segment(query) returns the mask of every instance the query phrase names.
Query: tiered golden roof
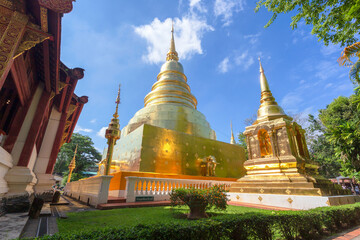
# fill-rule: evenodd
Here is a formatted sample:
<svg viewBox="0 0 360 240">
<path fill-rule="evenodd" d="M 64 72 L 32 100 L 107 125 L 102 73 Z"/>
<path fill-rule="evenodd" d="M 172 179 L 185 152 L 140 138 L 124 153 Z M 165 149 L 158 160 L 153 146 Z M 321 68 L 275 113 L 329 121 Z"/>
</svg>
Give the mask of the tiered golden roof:
<svg viewBox="0 0 360 240">
<path fill-rule="evenodd" d="M 287 118 L 291 118 L 286 115 L 284 111 L 277 103 L 270 90 L 268 82 L 264 73 L 264 70 L 261 63 L 260 59 L 259 57 L 260 71 L 260 77 L 261 95 L 260 106 L 257 113 L 257 119 L 254 124 L 283 117 Z"/>
<path fill-rule="evenodd" d="M 122 136 L 126 136 L 143 124 L 147 124 L 167 129 L 212 139 L 216 139 L 215 133 L 210 127 L 203 114 L 196 110 L 197 104 L 197 100 L 191 93 L 189 85 L 187 83 L 187 78 L 184 73 L 183 67 L 179 60 L 178 54 L 175 49 L 174 28 L 172 28 L 171 34 L 170 47 L 166 57 L 166 61 L 162 66 L 160 72 L 157 77 L 157 81 L 153 85 L 150 93 L 147 94 L 144 100 L 144 108 L 140 109 L 129 122 L 129 124 L 122 130 Z"/>
</svg>

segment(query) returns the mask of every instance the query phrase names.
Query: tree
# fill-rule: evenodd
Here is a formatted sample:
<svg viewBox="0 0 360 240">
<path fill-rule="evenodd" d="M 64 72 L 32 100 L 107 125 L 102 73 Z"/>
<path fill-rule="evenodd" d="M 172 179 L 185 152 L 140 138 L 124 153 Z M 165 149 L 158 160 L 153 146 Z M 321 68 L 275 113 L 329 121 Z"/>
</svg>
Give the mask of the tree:
<svg viewBox="0 0 360 240">
<path fill-rule="evenodd" d="M 278 14 L 291 12 L 294 11 L 298 13 L 292 17 L 291 27 L 295 29 L 300 20 L 304 20 L 306 24 L 313 24 L 312 34 L 314 34 L 327 45 L 331 42 L 334 44 L 340 43 L 343 47 L 355 43 L 360 29 L 360 0 L 345 0 L 347 1 L 333 0 L 328 1 L 320 0 L 300 0 L 296 1 L 286 0 L 261 0 L 257 2 L 255 13 L 263 6 L 269 11 L 273 12 L 273 15 L 269 21 L 265 26 L 266 27 L 270 26 L 278 16 Z"/>
<path fill-rule="evenodd" d="M 68 166 L 73 157 L 76 145 L 78 146 L 76 157 L 76 166 L 73 172 L 72 176 L 72 180 L 77 180 L 83 178 L 82 172 L 86 170 L 87 168 L 95 166 L 95 164 L 101 160 L 101 156 L 100 152 L 96 150 L 90 137 L 82 135 L 78 133 L 73 133 L 70 143 L 65 143 L 61 148 L 57 158 L 57 161 L 54 168 L 54 173 L 58 174 L 64 177 L 67 177 L 69 171 Z"/>
<path fill-rule="evenodd" d="M 332 146 L 336 157 L 340 160 L 341 166 L 341 173 L 345 176 L 360 179 L 360 130 L 359 126 L 360 114 L 355 103 L 354 99 L 358 98 L 357 94 L 349 97 L 339 97 L 329 104 L 326 109 L 320 110 L 319 118 L 326 128 L 326 138 Z"/>
<path fill-rule="evenodd" d="M 340 174 L 341 165 L 338 159 L 335 155 L 334 146 L 327 140 L 326 135 L 326 128 L 319 119 L 316 119 L 313 115 L 309 114 L 308 119 L 309 125 L 306 129 L 306 137 L 311 158 L 313 160 L 319 164 L 319 173 L 325 177 L 329 178 L 333 178 L 339 176 Z"/>
</svg>

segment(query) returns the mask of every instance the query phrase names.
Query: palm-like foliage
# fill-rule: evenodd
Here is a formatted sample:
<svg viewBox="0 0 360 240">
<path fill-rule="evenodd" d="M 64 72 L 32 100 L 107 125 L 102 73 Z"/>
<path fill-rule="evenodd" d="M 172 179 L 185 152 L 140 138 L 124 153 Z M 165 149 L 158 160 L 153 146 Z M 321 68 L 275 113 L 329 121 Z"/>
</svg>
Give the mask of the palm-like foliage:
<svg viewBox="0 0 360 240">
<path fill-rule="evenodd" d="M 338 60 L 338 64 L 342 65 L 351 67 L 349 74 L 351 80 L 358 84 L 360 84 L 360 42 L 357 42 L 347 47 L 342 51 L 341 56 Z M 356 62 L 354 62 L 350 59 L 354 57 L 358 57 Z"/>
</svg>

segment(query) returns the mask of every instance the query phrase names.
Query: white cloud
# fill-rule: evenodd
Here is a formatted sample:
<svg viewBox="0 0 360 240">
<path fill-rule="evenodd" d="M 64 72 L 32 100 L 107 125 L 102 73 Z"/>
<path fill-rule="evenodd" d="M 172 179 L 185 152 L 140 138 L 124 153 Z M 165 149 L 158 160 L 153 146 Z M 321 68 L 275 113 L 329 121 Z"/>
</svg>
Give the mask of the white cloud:
<svg viewBox="0 0 360 240">
<path fill-rule="evenodd" d="M 224 73 L 228 72 L 230 66 L 229 62 L 229 58 L 227 56 L 223 61 L 222 60 L 218 66 L 218 68 L 219 72 Z"/>
<path fill-rule="evenodd" d="M 261 34 L 260 32 L 256 34 L 245 35 L 244 38 L 245 39 L 249 39 L 249 43 L 253 45 L 255 45 L 258 41 Z"/>
<path fill-rule="evenodd" d="M 89 133 L 93 131 L 92 129 L 83 128 L 79 125 L 76 125 L 74 131 L 75 133 L 86 132 L 84 133 Z"/>
<path fill-rule="evenodd" d="M 254 65 L 254 58 L 253 56 L 249 56 L 248 51 L 246 51 L 240 55 L 235 57 L 235 64 L 242 67 L 244 69 L 242 70 L 247 70 L 253 63 Z"/>
<path fill-rule="evenodd" d="M 181 59 L 190 59 L 195 54 L 202 54 L 201 39 L 206 31 L 214 31 L 213 27 L 207 24 L 205 19 L 200 18 L 195 14 L 190 14 L 181 18 L 182 19 L 175 18 L 174 24 L 175 34 L 175 45 L 177 46 L 177 50 Z M 143 56 L 143 60 L 149 63 L 157 63 L 164 62 L 166 58 L 166 54 L 169 48 L 164 46 L 170 46 L 170 40 L 171 36 L 170 32 L 172 21 L 169 17 L 163 22 L 156 18 L 149 24 L 140 26 L 134 28 L 136 34 L 145 39 L 148 43 L 147 50 L 148 54 Z"/>
<path fill-rule="evenodd" d="M 232 17 L 234 12 L 238 12 L 244 10 L 245 1 L 243 0 L 215 0 L 214 9 L 214 13 L 216 17 L 222 17 L 223 26 L 228 26 L 230 25 L 232 21 Z"/>
<path fill-rule="evenodd" d="M 337 45 L 332 45 L 332 44 L 328 46 L 322 45 L 322 46 L 320 50 L 321 52 L 324 56 L 328 56 L 333 54 L 335 53 L 340 56 L 342 49 Z"/>
<path fill-rule="evenodd" d="M 305 83 L 307 81 L 303 80 L 302 80 L 298 83 L 301 85 Z"/>
<path fill-rule="evenodd" d="M 331 83 L 329 83 L 325 85 L 325 89 L 326 89 L 332 86 L 334 84 Z"/>
<path fill-rule="evenodd" d="M 102 137 L 100 138 L 105 138 L 105 134 L 107 127 L 103 127 L 97 132 L 97 136 Z"/>
<path fill-rule="evenodd" d="M 189 1 L 190 11 L 198 10 L 201 13 L 206 13 L 207 11 L 207 10 L 204 5 L 204 4 L 201 3 L 201 0 L 191 0 Z"/>
<path fill-rule="evenodd" d="M 303 101 L 303 99 L 298 92 L 289 92 L 282 98 L 280 106 L 281 106 L 289 112 L 292 112 L 297 113 L 298 111 L 299 103 L 300 105 Z"/>
<path fill-rule="evenodd" d="M 321 80 L 326 80 L 330 78 L 339 76 L 340 73 L 342 69 L 339 67 L 336 61 L 320 61 L 316 66 L 316 70 L 315 77 Z"/>
<path fill-rule="evenodd" d="M 97 120 L 96 119 L 92 119 L 91 121 L 90 119 L 90 123 L 96 123 Z"/>
</svg>

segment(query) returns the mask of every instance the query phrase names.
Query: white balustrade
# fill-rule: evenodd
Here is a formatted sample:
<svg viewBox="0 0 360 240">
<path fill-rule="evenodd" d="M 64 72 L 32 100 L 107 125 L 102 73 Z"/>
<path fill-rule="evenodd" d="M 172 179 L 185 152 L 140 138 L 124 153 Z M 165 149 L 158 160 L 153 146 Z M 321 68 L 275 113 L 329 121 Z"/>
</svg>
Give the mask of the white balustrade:
<svg viewBox="0 0 360 240">
<path fill-rule="evenodd" d="M 96 207 L 98 204 L 107 203 L 108 199 L 108 196 L 110 181 L 113 176 L 109 176 L 105 175 L 106 176 L 99 176 L 83 179 L 76 181 L 71 182 L 66 184 L 66 186 L 64 190 L 64 194 L 71 197 Z"/>
<path fill-rule="evenodd" d="M 228 189 L 233 182 L 227 181 L 203 180 L 176 179 L 162 178 L 157 178 L 141 177 L 131 176 L 126 178 L 126 191 L 125 189 L 126 197 L 126 202 L 135 202 L 136 197 L 154 197 L 154 201 L 165 201 L 170 199 L 170 194 L 173 189 L 184 188 L 188 189 L 192 187 L 198 189 L 206 189 L 211 187 L 215 185 L 223 185 Z"/>
</svg>

